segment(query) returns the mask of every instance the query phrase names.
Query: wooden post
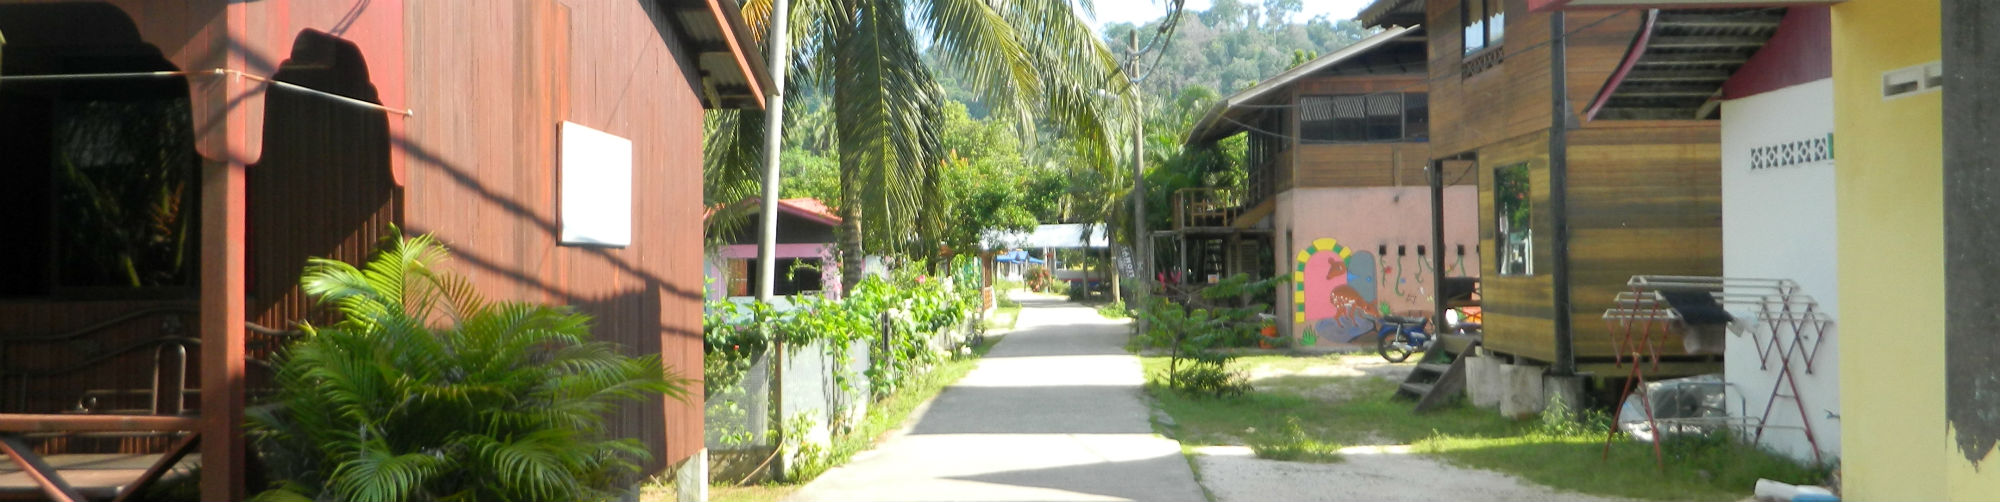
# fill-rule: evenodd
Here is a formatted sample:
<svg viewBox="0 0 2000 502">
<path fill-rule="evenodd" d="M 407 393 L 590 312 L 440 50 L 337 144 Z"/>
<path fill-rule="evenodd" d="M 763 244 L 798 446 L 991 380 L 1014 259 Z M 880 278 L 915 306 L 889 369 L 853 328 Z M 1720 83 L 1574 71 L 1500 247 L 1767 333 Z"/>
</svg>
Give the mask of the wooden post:
<svg viewBox="0 0 2000 502">
<path fill-rule="evenodd" d="M 1428 161 L 1426 168 L 1429 184 L 1431 219 L 1431 252 L 1433 284 L 1431 288 L 1433 295 L 1433 312 L 1434 318 L 1432 332 L 1440 336 L 1450 333 L 1452 328 L 1447 319 L 1448 299 L 1446 295 L 1445 252 L 1444 205 L 1445 183 L 1443 169 L 1445 162 L 1437 160 Z"/>
<path fill-rule="evenodd" d="M 218 157 L 203 162 L 202 183 L 200 268 L 201 398 L 202 469 L 200 483 L 201 500 L 244 500 L 246 439 L 242 431 L 245 400 L 245 362 L 246 282 L 245 269 L 246 213 L 246 173 L 249 147 L 247 105 L 228 108 L 222 128 L 210 134 L 220 134 L 225 147 Z M 239 6 L 231 6 L 226 16 L 228 39 L 248 40 L 247 21 Z M 254 83 L 235 76 L 222 78 L 223 95 L 233 100 L 255 92 Z M 244 55 L 231 51 L 226 63 L 229 68 L 245 68 Z"/>
<path fill-rule="evenodd" d="M 1569 377 L 1575 373 L 1575 361 L 1572 322 L 1570 243 L 1568 217 L 1567 133 L 1570 128 L 1566 71 L 1566 20 L 1564 12 L 1554 12 L 1550 17 L 1552 42 L 1550 46 L 1552 90 L 1551 129 L 1549 143 L 1549 203 L 1553 269 L 1551 276 L 1553 287 L 1551 298 L 1554 308 L 1554 360 L 1549 374 Z"/>
</svg>

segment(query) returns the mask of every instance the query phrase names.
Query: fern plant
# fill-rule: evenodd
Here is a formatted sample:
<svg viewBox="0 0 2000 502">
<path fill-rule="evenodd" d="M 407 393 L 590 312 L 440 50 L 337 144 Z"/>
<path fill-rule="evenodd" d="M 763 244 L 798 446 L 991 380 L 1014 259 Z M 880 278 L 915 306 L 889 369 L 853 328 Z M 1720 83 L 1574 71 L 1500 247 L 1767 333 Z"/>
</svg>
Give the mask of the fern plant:
<svg viewBox="0 0 2000 502">
<path fill-rule="evenodd" d="M 438 268 L 449 252 L 431 236 L 398 239 L 361 269 L 335 260 L 311 259 L 303 281 L 305 292 L 338 306 L 345 320 L 325 327 L 303 326 L 305 336 L 286 350 L 276 366 L 277 395 L 248 414 L 249 429 L 277 485 L 258 500 L 593 500 L 610 498 L 649 453 L 637 440 L 604 438 L 604 416 L 622 404 L 659 394 L 685 401 L 693 381 L 670 375 L 657 356 L 627 357 L 610 343 L 591 341 L 591 318 L 567 308 L 516 302 L 486 302 L 467 279 Z"/>
</svg>

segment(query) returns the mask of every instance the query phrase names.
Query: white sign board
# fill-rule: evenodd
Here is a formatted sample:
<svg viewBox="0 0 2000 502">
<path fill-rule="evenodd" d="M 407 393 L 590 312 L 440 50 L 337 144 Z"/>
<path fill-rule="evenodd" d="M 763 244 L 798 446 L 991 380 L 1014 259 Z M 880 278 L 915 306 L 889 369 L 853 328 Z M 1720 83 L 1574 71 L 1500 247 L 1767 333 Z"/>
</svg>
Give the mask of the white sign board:
<svg viewBox="0 0 2000 502">
<path fill-rule="evenodd" d="M 622 247 L 630 244 L 632 227 L 632 144 L 630 140 L 578 124 L 565 121 L 561 123 L 559 180 L 560 194 L 561 243 L 567 245 Z"/>
</svg>

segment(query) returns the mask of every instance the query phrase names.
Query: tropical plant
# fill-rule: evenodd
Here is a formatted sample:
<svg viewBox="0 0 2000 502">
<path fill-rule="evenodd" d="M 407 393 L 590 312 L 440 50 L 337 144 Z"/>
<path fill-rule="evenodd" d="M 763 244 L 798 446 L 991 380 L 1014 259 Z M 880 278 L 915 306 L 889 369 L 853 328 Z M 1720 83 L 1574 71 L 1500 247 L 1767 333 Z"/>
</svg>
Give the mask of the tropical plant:
<svg viewBox="0 0 2000 502">
<path fill-rule="evenodd" d="M 267 500 L 594 500 L 611 498 L 648 452 L 637 440 L 604 438 L 604 416 L 624 403 L 661 395 L 685 401 L 694 382 L 669 374 L 657 356 L 626 356 L 613 344 L 591 340 L 591 318 L 567 308 L 520 302 L 487 302 L 469 280 L 439 268 L 449 252 L 431 236 L 398 239 L 361 268 L 330 259 L 311 259 L 302 282 L 306 292 L 337 307 L 346 319 L 328 326 L 303 325 L 304 337 L 283 352 L 276 366 L 277 393 L 268 404 L 248 412 L 249 431 L 278 484 L 257 498 Z"/>
<path fill-rule="evenodd" d="M 791 54 L 788 87 L 803 93 L 821 93 L 831 98 L 839 156 L 841 197 L 834 202 L 844 222 L 840 240 L 845 291 L 862 277 L 863 248 L 892 252 L 939 233 L 953 224 L 944 212 L 924 210 L 937 207 L 946 152 L 939 147 L 938 112 L 945 98 L 936 71 L 925 65 L 919 48 L 934 52 L 995 115 L 1013 118 L 1024 124 L 1048 123 L 1083 142 L 1105 159 L 1109 101 L 1098 96 L 1102 89 L 1126 90 L 1118 65 L 1069 0 L 974 1 L 970 0 L 794 0 L 788 13 L 775 13 L 771 0 L 749 0 L 742 7 L 753 37 L 767 41 L 773 15 L 789 15 Z M 757 114 L 725 113 L 717 117 L 707 147 L 711 184 L 742 186 L 742 180 L 758 180 L 764 123 Z"/>
<path fill-rule="evenodd" d="M 1142 344 L 1154 347 L 1163 347 L 1169 349 L 1169 366 L 1165 375 L 1167 386 L 1176 391 L 1191 395 L 1217 397 L 1239 395 L 1248 388 L 1241 375 L 1228 369 L 1232 356 L 1214 351 L 1229 335 L 1228 320 L 1214 315 L 1207 309 L 1188 309 L 1166 298 L 1154 296 L 1152 304 L 1136 313 L 1148 323 L 1139 339 Z"/>
<path fill-rule="evenodd" d="M 1045 266 L 1037 265 L 1028 268 L 1023 275 L 1023 279 L 1026 287 L 1035 292 L 1040 292 L 1047 291 L 1054 280 L 1052 272 Z"/>
</svg>

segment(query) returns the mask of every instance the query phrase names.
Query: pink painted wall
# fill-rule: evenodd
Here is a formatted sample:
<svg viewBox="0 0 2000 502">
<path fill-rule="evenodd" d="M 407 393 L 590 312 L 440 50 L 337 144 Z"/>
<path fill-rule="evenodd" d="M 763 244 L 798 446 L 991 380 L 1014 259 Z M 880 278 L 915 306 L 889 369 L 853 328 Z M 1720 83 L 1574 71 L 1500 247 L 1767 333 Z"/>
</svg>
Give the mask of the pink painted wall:
<svg viewBox="0 0 2000 502">
<path fill-rule="evenodd" d="M 1296 280 L 1281 289 L 1278 300 L 1281 327 L 1301 345 L 1373 344 L 1372 337 L 1353 338 L 1369 329 L 1385 304 L 1391 312 L 1427 315 L 1433 303 L 1430 284 L 1435 274 L 1428 263 L 1431 240 L 1429 187 L 1297 188 L 1279 195 L 1274 223 L 1279 230 L 1279 272 L 1293 274 Z M 1446 276 L 1478 276 L 1476 186 L 1456 186 L 1445 189 Z M 1466 246 L 1463 260 L 1457 255 L 1457 245 Z M 1425 247 L 1425 259 L 1418 258 L 1418 246 Z M 1402 245 L 1404 252 L 1399 261 L 1397 248 Z"/>
</svg>

